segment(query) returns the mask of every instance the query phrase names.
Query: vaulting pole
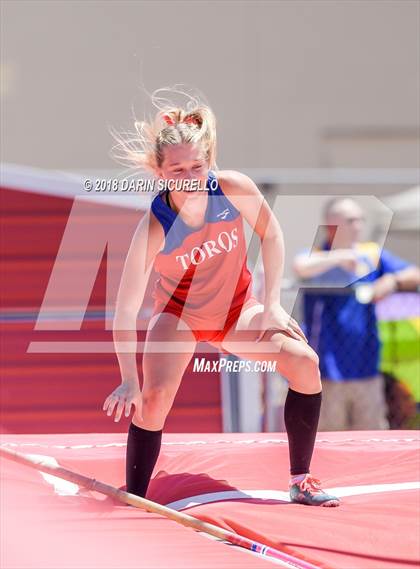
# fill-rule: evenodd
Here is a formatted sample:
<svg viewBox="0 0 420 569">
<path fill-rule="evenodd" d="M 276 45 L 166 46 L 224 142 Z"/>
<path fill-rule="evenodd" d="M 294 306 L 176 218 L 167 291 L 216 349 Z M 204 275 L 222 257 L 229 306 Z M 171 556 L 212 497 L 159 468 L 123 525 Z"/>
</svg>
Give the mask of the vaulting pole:
<svg viewBox="0 0 420 569">
<path fill-rule="evenodd" d="M 183 525 L 208 534 L 230 543 L 258 553 L 269 558 L 274 558 L 286 569 L 320 569 L 321 567 L 283 552 L 271 547 L 239 535 L 209 523 L 200 520 L 189 515 L 175 510 L 101 482 L 60 466 L 48 464 L 41 459 L 37 459 L 7 448 L 0 445 L 0 455 L 14 461 L 77 484 L 89 490 L 101 493 L 117 500 L 141 509 L 161 515 Z"/>
</svg>

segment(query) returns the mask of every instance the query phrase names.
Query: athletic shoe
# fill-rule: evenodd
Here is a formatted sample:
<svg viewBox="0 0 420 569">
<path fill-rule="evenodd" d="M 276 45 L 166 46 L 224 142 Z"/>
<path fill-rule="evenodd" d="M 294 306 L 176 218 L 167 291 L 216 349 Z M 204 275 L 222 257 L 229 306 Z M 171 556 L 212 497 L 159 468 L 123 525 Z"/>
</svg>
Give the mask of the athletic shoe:
<svg viewBox="0 0 420 569">
<path fill-rule="evenodd" d="M 289 484 L 289 489 L 291 501 L 297 503 L 316 506 L 339 506 L 340 502 L 338 498 L 328 494 L 321 489 L 319 480 L 307 473 L 305 477 L 301 482 L 297 482 L 293 484 Z"/>
</svg>

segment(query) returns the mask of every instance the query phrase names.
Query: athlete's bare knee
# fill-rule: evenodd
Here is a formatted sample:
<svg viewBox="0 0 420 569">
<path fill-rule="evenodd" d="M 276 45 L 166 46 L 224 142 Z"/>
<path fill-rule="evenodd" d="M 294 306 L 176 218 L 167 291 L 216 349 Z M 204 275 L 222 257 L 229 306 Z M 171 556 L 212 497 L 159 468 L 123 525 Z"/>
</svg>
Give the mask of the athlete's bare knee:
<svg viewBox="0 0 420 569">
<path fill-rule="evenodd" d="M 141 427 L 152 430 L 157 430 L 163 428 L 164 423 L 172 405 L 171 397 L 167 389 L 159 386 L 155 386 L 147 389 L 142 392 L 142 401 L 141 410 L 136 410 L 133 422 Z"/>
<path fill-rule="evenodd" d="M 292 389 L 304 393 L 317 393 L 323 389 L 320 381 L 319 358 L 315 351 L 307 345 L 302 345 L 302 349 L 294 351 L 293 353 L 288 355 L 287 364 L 287 378 Z"/>
<path fill-rule="evenodd" d="M 142 392 L 142 399 L 143 409 L 147 409 L 148 411 L 155 412 L 160 410 L 166 408 L 169 402 L 170 398 L 170 393 L 165 387 L 161 386 L 153 386 L 146 389 Z"/>
<path fill-rule="evenodd" d="M 319 375 L 319 357 L 317 353 L 309 346 L 306 346 L 305 357 L 304 355 L 305 363 L 315 375 Z"/>
</svg>

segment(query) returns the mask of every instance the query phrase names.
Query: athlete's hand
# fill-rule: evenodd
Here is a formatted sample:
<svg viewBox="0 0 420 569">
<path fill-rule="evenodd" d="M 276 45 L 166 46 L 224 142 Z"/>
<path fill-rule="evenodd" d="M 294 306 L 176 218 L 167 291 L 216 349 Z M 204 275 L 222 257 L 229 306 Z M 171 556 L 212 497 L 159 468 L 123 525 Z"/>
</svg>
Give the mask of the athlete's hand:
<svg viewBox="0 0 420 569">
<path fill-rule="evenodd" d="M 106 411 L 108 416 L 111 416 L 116 405 L 116 411 L 114 421 L 118 422 L 120 419 L 125 408 L 125 416 L 129 417 L 132 404 L 136 409 L 138 414 L 142 419 L 142 395 L 137 380 L 135 381 L 123 381 L 106 399 L 103 405 L 103 410 Z"/>
<path fill-rule="evenodd" d="M 294 318 L 291 317 L 283 308 L 279 303 L 277 303 L 265 308 L 262 314 L 260 329 L 261 331 L 256 341 L 259 342 L 265 332 L 270 329 L 282 330 L 294 339 L 308 341 L 300 327 Z"/>
</svg>

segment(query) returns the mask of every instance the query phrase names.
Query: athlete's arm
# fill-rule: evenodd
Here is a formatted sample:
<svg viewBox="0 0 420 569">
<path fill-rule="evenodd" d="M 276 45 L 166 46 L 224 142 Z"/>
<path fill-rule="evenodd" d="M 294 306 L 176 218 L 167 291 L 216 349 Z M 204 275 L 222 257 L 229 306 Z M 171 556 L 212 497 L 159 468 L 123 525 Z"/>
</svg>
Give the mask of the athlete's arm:
<svg viewBox="0 0 420 569">
<path fill-rule="evenodd" d="M 163 245 L 164 237 L 162 227 L 150 210 L 142 218 L 134 234 L 125 262 L 117 296 L 115 314 L 113 322 L 113 336 L 116 352 L 120 367 L 122 381 L 138 381 L 138 375 L 136 363 L 137 333 L 136 328 L 137 316 L 142 304 L 155 257 Z"/>
<path fill-rule="evenodd" d="M 265 296 L 264 303 L 266 307 L 274 303 L 280 303 L 280 290 L 284 267 L 284 240 L 282 231 L 279 223 L 257 186 L 248 176 L 239 172 L 230 170 L 218 173 L 218 179 L 223 192 L 246 220 L 261 239 L 261 244 L 265 282 Z"/>
</svg>

